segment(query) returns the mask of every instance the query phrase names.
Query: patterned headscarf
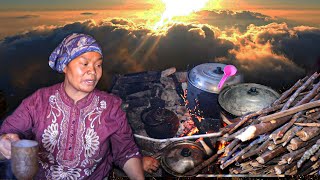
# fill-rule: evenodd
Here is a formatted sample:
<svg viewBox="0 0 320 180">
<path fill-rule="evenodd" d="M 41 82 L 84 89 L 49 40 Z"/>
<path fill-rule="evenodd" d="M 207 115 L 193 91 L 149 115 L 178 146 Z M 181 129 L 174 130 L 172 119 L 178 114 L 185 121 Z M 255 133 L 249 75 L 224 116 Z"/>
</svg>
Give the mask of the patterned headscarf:
<svg viewBox="0 0 320 180">
<path fill-rule="evenodd" d="M 67 36 L 55 49 L 51 54 L 49 58 L 49 66 L 53 69 L 61 73 L 68 63 L 77 57 L 87 52 L 96 52 L 102 55 L 102 50 L 101 48 L 93 37 L 88 35 L 84 34 L 73 33 L 73 34 Z"/>
</svg>

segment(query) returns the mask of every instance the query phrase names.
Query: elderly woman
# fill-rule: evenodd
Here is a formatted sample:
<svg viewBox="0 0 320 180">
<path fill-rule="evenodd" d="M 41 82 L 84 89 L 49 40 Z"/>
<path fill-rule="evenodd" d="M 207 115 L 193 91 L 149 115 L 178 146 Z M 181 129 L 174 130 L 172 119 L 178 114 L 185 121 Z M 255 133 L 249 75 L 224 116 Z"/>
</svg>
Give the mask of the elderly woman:
<svg viewBox="0 0 320 180">
<path fill-rule="evenodd" d="M 131 129 L 127 122 L 126 115 L 121 109 L 121 99 L 113 95 L 100 91 L 95 88 L 102 75 L 102 65 L 103 57 L 101 48 L 93 37 L 83 34 L 71 34 L 65 38 L 57 48 L 51 54 L 49 60 L 49 65 L 52 69 L 65 74 L 64 82 L 48 87 L 37 90 L 34 94 L 23 100 L 21 104 L 3 123 L 0 130 L 0 151 L 6 158 L 10 158 L 11 154 L 10 142 L 24 138 L 36 140 L 40 144 L 39 153 L 40 168 L 35 179 L 102 179 L 108 175 L 113 165 L 114 164 L 122 168 L 131 179 L 144 179 L 141 158 L 139 150 L 134 141 Z"/>
</svg>

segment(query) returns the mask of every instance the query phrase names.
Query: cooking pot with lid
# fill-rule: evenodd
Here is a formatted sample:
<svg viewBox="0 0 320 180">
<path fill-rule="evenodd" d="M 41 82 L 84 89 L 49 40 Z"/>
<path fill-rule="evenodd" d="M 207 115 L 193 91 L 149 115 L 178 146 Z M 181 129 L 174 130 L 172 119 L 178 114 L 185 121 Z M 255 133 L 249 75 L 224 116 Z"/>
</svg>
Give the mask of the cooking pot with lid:
<svg viewBox="0 0 320 180">
<path fill-rule="evenodd" d="M 161 165 L 164 170 L 170 174 L 174 176 L 183 176 L 183 174 L 191 170 L 204 161 L 206 156 L 205 150 L 202 147 L 202 146 L 195 143 L 191 141 L 178 141 L 172 143 L 166 147 L 161 157 Z"/>
<path fill-rule="evenodd" d="M 260 110 L 267 107 L 273 103 L 277 99 L 280 97 L 279 93 L 268 87 L 263 85 L 252 83 L 240 83 L 242 84 L 237 84 L 229 86 L 225 88 L 220 92 L 218 101 L 221 107 L 226 111 L 231 114 L 235 116 L 241 116 L 253 112 Z"/>
<path fill-rule="evenodd" d="M 205 63 L 197 66 L 190 70 L 187 77 L 188 78 L 187 97 L 188 102 L 187 107 L 194 113 L 202 117 L 206 117 L 216 119 L 220 119 L 220 109 L 218 103 L 218 96 L 221 90 L 225 87 L 235 84 L 242 83 L 243 79 L 242 75 L 238 72 L 233 76 L 229 77 L 221 89 L 218 89 L 218 85 L 220 81 L 224 74 L 223 70 L 226 64 L 216 63 Z"/>
<path fill-rule="evenodd" d="M 175 136 L 178 130 L 179 126 L 179 119 L 177 115 L 174 112 L 164 108 L 146 108 L 141 114 L 141 118 L 145 128 L 146 132 L 149 136 L 153 138 L 162 139 L 171 138 Z"/>
</svg>

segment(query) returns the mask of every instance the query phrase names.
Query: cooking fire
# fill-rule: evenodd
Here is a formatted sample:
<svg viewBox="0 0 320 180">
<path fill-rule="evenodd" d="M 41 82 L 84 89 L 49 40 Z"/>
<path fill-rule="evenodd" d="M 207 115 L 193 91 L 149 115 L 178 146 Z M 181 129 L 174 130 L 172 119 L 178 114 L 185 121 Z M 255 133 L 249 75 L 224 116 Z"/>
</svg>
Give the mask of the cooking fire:
<svg viewBox="0 0 320 180">
<path fill-rule="evenodd" d="M 177 72 L 174 67 L 161 72 L 152 71 L 116 76 L 112 91 L 123 99 L 123 108 L 126 112 L 137 142 L 143 154 L 156 157 L 161 161 L 161 168 L 153 174 L 147 174 L 151 177 L 171 176 L 226 177 L 231 176 L 250 177 L 254 176 L 263 177 L 276 177 L 288 175 L 317 175 L 319 171 L 320 159 L 320 120 L 320 85 L 319 78 L 320 74 L 316 72 L 299 80 L 291 87 L 284 92 L 280 93 L 264 85 L 244 82 L 241 72 L 237 72 L 227 78 L 220 89 L 218 86 L 223 78 L 226 65 L 217 63 L 207 63 L 196 66 L 188 72 Z"/>
</svg>

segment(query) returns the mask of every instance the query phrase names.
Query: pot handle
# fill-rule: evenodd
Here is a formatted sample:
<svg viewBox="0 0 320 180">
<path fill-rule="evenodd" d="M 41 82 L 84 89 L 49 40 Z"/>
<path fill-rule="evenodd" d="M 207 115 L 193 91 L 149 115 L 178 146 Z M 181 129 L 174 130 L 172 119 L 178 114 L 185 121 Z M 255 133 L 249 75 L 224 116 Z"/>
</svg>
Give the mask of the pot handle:
<svg viewBox="0 0 320 180">
<path fill-rule="evenodd" d="M 246 92 L 250 95 L 258 95 L 259 94 L 259 90 L 258 92 L 256 87 L 252 87 Z"/>
</svg>

